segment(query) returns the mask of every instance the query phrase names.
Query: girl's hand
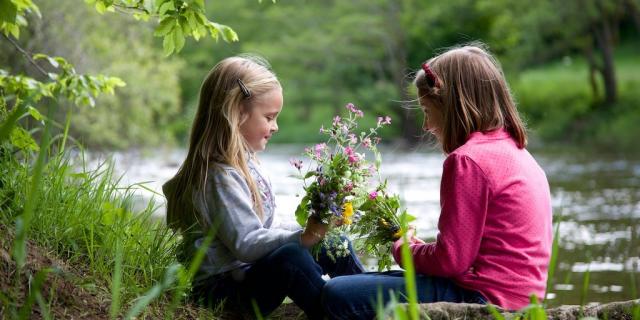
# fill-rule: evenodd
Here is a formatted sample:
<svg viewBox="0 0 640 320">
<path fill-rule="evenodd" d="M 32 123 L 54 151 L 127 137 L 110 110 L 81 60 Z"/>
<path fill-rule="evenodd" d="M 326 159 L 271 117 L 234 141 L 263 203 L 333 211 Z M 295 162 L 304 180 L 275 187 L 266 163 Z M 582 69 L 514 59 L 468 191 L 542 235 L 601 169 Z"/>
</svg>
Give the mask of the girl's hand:
<svg viewBox="0 0 640 320">
<path fill-rule="evenodd" d="M 422 244 L 426 243 L 426 242 L 416 236 L 416 231 L 415 226 L 410 225 L 408 228 L 407 233 L 407 238 L 409 243 L 422 243 Z"/>
<path fill-rule="evenodd" d="M 307 221 L 305 229 L 301 235 L 301 244 L 305 247 L 309 248 L 313 246 L 322 240 L 325 236 L 328 230 L 329 226 L 320 222 L 315 219 L 310 217 Z"/>
</svg>

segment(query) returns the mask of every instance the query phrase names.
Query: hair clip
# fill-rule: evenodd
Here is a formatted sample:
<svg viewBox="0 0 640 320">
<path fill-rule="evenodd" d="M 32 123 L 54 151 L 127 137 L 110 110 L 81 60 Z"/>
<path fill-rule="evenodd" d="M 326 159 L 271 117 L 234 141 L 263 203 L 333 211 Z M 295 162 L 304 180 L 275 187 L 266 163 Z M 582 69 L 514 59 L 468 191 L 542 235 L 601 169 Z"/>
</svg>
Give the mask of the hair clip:
<svg viewBox="0 0 640 320">
<path fill-rule="evenodd" d="M 238 84 L 245 98 L 250 98 L 251 96 L 251 92 L 245 85 L 242 81 L 242 80 L 238 78 L 237 81 Z"/>
<path fill-rule="evenodd" d="M 430 87 L 437 87 L 437 79 L 435 75 L 427 63 L 423 63 L 422 66 L 422 68 L 425 73 L 426 78 L 427 82 Z"/>
</svg>

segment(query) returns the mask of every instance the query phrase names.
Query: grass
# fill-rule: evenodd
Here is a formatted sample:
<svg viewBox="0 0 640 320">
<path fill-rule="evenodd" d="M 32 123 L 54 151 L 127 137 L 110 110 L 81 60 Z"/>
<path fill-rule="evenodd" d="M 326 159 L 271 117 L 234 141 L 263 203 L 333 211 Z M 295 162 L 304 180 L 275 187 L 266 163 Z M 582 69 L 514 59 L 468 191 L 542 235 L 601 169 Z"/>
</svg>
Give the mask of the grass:
<svg viewBox="0 0 640 320">
<path fill-rule="evenodd" d="M 152 199 L 142 212 L 133 212 L 133 193 L 135 186 L 121 188 L 109 162 L 100 163 L 96 169 L 88 169 L 81 153 L 75 158 L 61 152 L 54 152 L 47 144 L 48 139 L 42 139 L 41 148 L 34 164 L 32 154 L 17 152 L 4 145 L 0 151 L 0 166 L 2 170 L 0 198 L 0 222 L 4 230 L 15 231 L 11 247 L 16 268 L 14 285 L 1 296 L 2 312 L 20 319 L 30 318 L 35 309 L 46 318 L 52 314 L 40 290 L 43 282 L 48 279 L 55 269 L 50 266 L 35 271 L 25 267 L 29 262 L 29 248 L 40 247 L 60 258 L 85 278 L 73 284 L 89 291 L 100 301 L 110 301 L 107 315 L 111 318 L 130 318 L 159 313 L 169 317 L 177 311 L 184 314 L 183 307 L 178 307 L 190 282 L 191 273 L 183 271 L 184 267 L 175 260 L 180 238 L 163 224 L 151 216 L 156 207 Z M 21 300 L 26 289 L 26 301 Z M 26 281 L 28 289 L 21 285 Z M 48 293 L 49 300 L 55 299 Z"/>
<path fill-rule="evenodd" d="M 589 84 L 588 66 L 582 57 L 566 57 L 559 61 L 524 71 L 508 77 L 520 109 L 524 115 L 530 127 L 544 142 L 557 144 L 578 143 L 583 146 L 613 151 L 630 151 L 635 150 L 636 137 L 640 134 L 640 128 L 636 125 L 640 120 L 640 93 L 637 89 L 640 85 L 640 65 L 637 61 L 638 44 L 631 43 L 615 50 L 616 77 L 618 85 L 618 100 L 615 105 L 607 106 L 602 104 L 604 92 L 601 79 L 597 79 L 598 92 L 595 96 Z"/>
</svg>

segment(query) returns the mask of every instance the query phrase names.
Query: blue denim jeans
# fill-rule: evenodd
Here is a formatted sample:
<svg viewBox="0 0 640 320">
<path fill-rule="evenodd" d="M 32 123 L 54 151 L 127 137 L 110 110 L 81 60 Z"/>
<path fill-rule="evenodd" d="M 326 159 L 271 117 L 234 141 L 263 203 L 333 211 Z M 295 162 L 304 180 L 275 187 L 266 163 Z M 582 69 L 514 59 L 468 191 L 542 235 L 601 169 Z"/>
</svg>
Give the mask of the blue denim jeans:
<svg viewBox="0 0 640 320">
<path fill-rule="evenodd" d="M 215 306 L 226 298 L 227 307 L 246 316 L 255 317 L 253 310 L 256 306 L 262 316 L 268 315 L 280 305 L 286 296 L 290 297 L 305 313 L 309 319 L 321 319 L 325 317 L 320 301 L 322 290 L 326 282 L 321 276 L 327 274 L 332 277 L 362 273 L 364 269 L 350 245 L 351 254 L 347 257 L 339 258 L 334 261 L 327 256 L 323 248 L 315 260 L 309 250 L 296 243 L 288 243 L 260 259 L 246 269 L 244 280 L 237 281 L 229 276 L 215 276 L 205 284 L 195 287 L 193 293 L 196 298 L 211 306 Z"/>
<path fill-rule="evenodd" d="M 336 277 L 328 281 L 324 287 L 322 295 L 322 302 L 326 315 L 331 319 L 373 319 L 376 314 L 376 307 L 380 302 L 384 307 L 391 299 L 394 294 L 399 302 L 406 302 L 406 293 L 404 271 L 389 271 L 387 272 L 372 272 L 349 276 Z M 416 275 L 416 284 L 418 301 L 422 303 L 443 301 L 450 302 L 486 303 L 486 299 L 479 293 L 459 287 L 451 279 L 422 275 Z M 380 297 L 381 301 L 377 301 Z"/>
</svg>

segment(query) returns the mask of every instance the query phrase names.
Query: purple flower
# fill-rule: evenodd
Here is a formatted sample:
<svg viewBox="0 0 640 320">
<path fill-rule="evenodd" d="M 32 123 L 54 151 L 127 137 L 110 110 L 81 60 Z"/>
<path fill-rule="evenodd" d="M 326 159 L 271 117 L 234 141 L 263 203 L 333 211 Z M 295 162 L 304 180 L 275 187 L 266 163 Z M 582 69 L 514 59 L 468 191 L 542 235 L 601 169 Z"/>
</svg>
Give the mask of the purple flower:
<svg viewBox="0 0 640 320">
<path fill-rule="evenodd" d="M 377 192 L 378 191 L 373 191 L 369 193 L 369 199 L 374 200 L 376 199 L 378 195 Z"/>
<path fill-rule="evenodd" d="M 319 130 L 320 133 L 324 133 L 326 130 L 322 124 L 321 127 Z"/>
<path fill-rule="evenodd" d="M 356 144 L 357 142 L 357 136 L 356 138 L 355 134 L 352 133 L 348 135 L 348 137 L 350 141 L 351 144 Z"/>
<path fill-rule="evenodd" d="M 341 120 L 340 116 L 335 116 L 333 119 L 333 125 L 335 126 L 339 125 Z"/>
<path fill-rule="evenodd" d="M 294 158 L 291 158 L 289 161 L 291 165 L 298 169 L 299 170 L 301 170 L 303 161 L 302 160 L 298 160 Z"/>
</svg>

